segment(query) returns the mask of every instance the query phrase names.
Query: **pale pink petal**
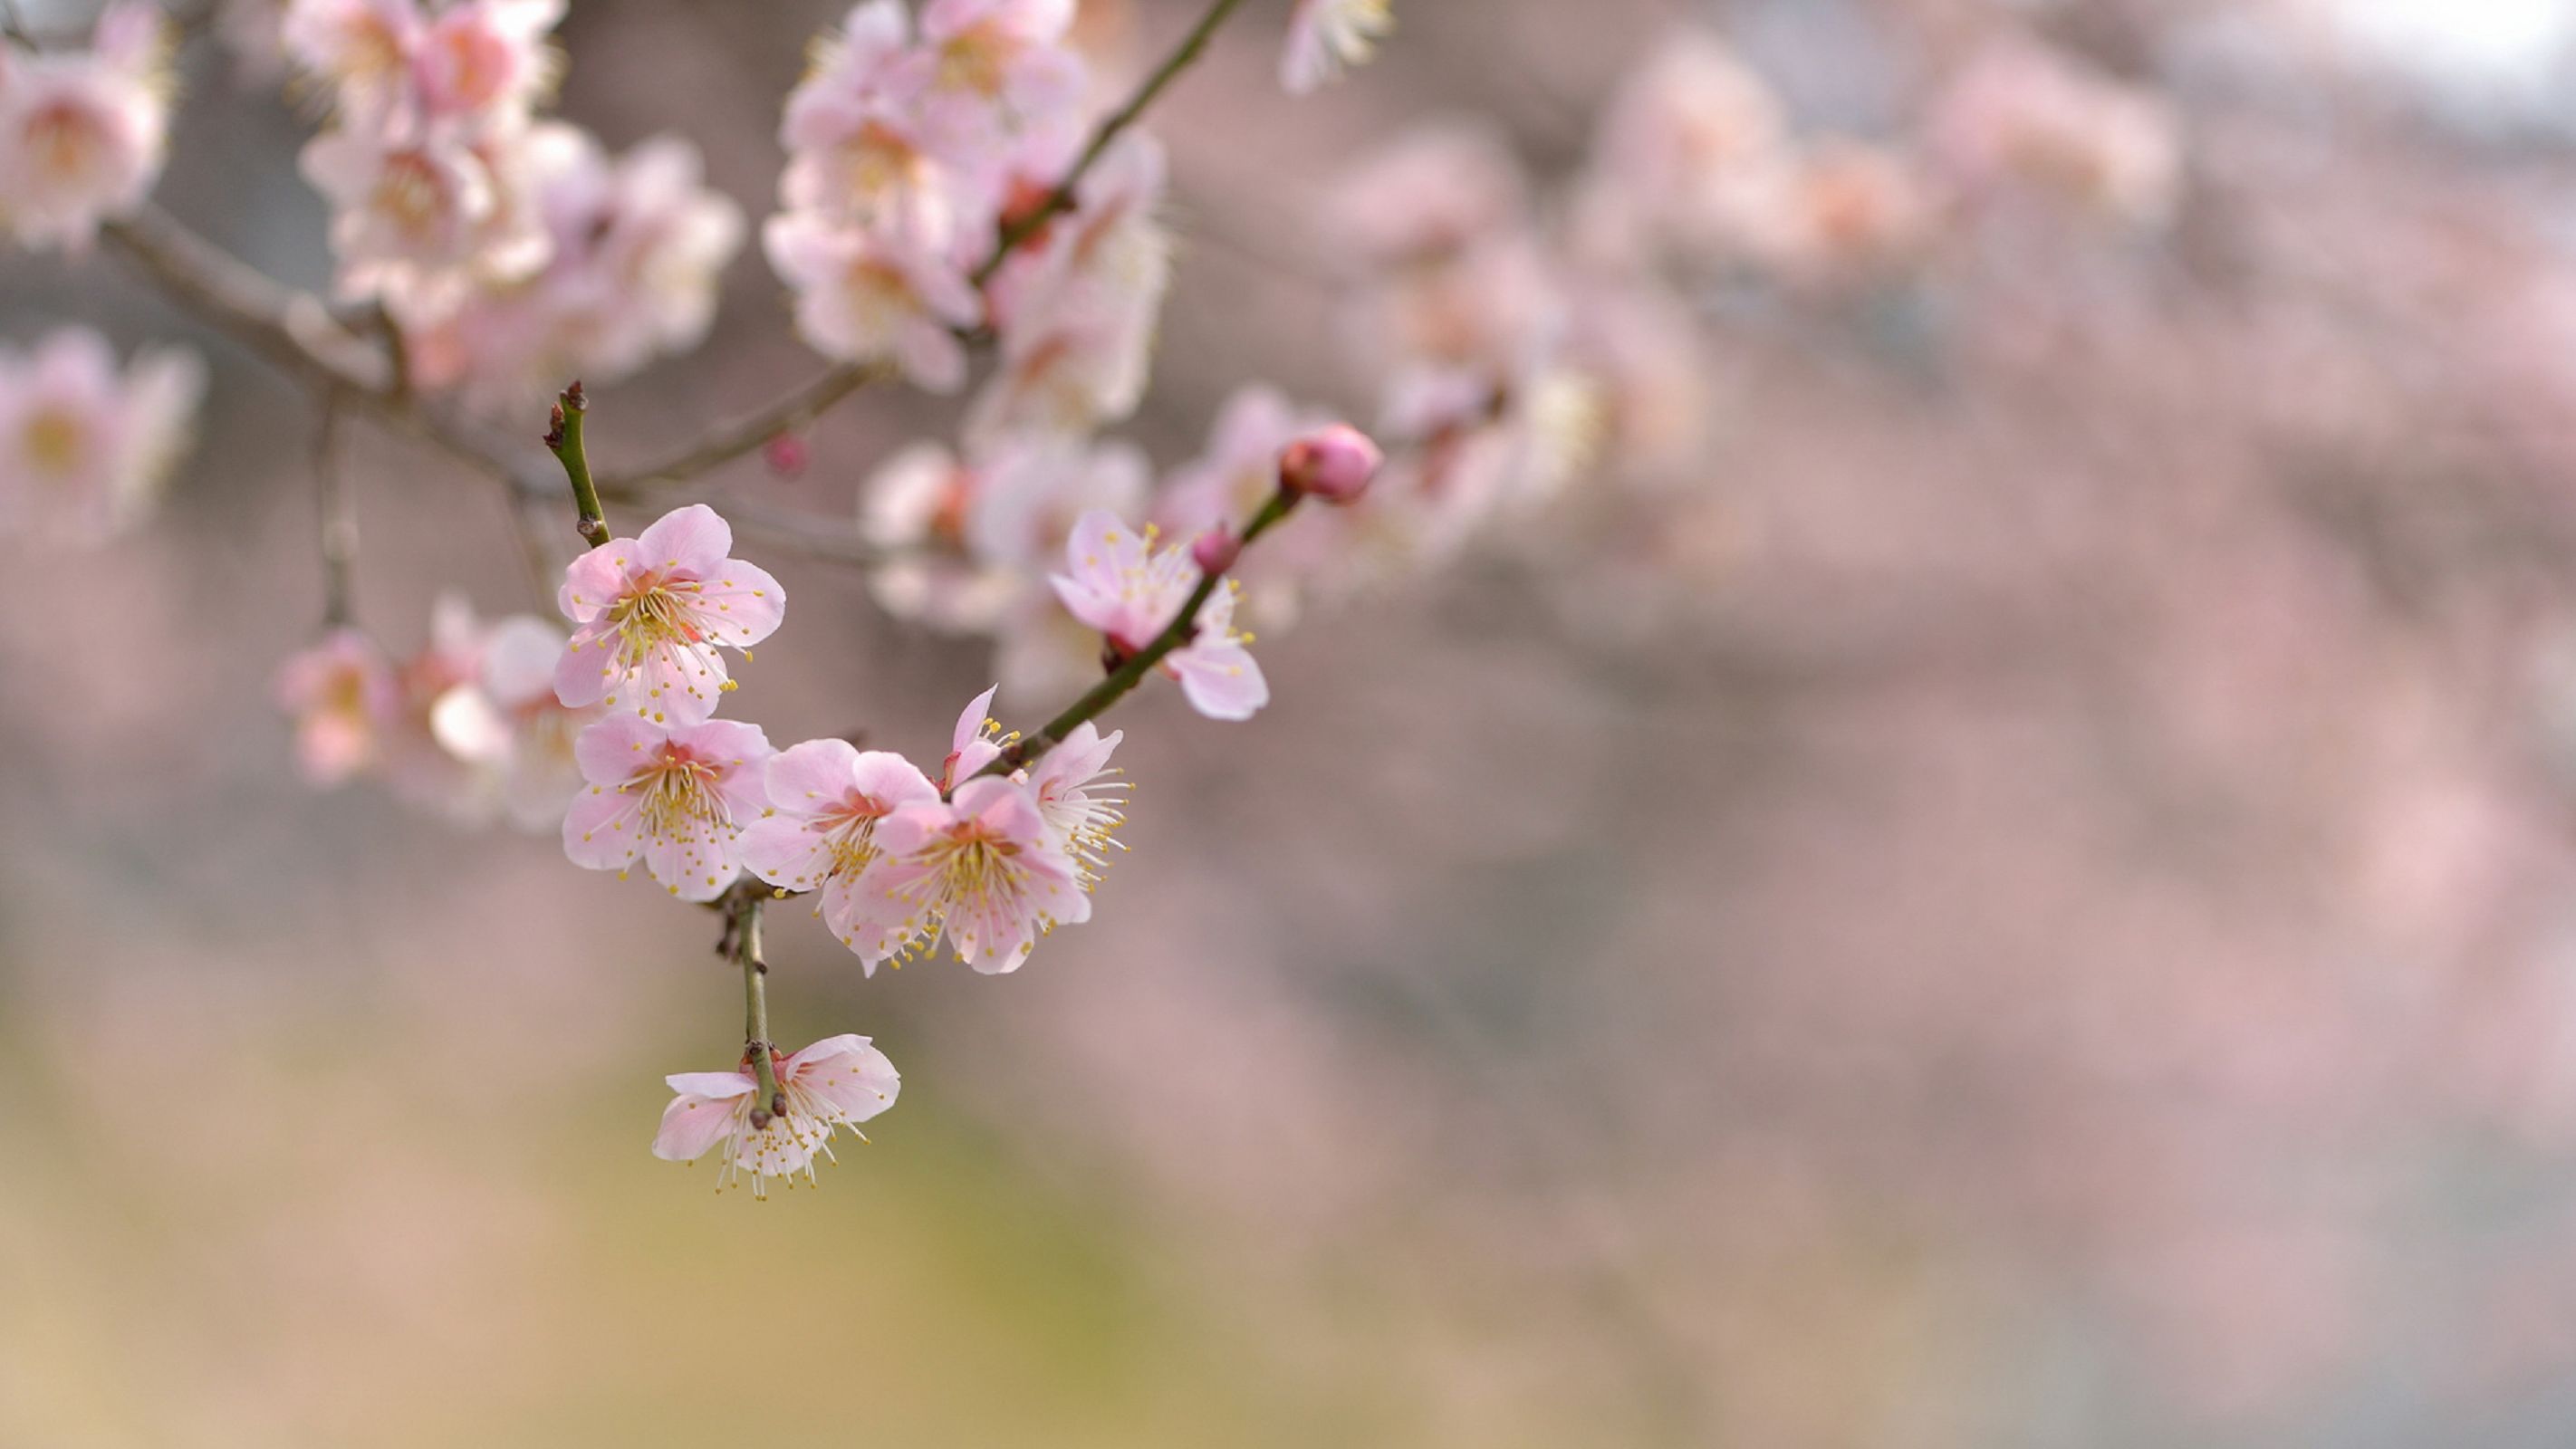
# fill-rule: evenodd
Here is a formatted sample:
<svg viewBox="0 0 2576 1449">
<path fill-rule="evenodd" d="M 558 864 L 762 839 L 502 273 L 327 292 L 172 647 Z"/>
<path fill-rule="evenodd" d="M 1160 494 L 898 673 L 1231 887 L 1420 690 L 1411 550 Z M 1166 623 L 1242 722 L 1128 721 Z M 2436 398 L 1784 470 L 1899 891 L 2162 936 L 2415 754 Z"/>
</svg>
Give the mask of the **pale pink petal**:
<svg viewBox="0 0 2576 1449">
<path fill-rule="evenodd" d="M 1165 658 L 1164 666 L 1177 676 L 1183 691 L 1192 706 L 1208 718 L 1232 721 L 1247 720 L 1268 702 L 1269 692 L 1257 660 L 1240 644 L 1212 641 L 1178 650 Z"/>
<path fill-rule="evenodd" d="M 611 786 L 625 782 L 652 757 L 668 737 L 667 732 L 642 719 L 628 714 L 607 717 L 583 730 L 574 742 L 574 757 L 586 781 L 592 785 Z"/>
<path fill-rule="evenodd" d="M 621 869 L 632 862 L 643 844 L 642 827 L 638 818 L 639 802 L 634 793 L 593 784 L 577 797 L 566 815 L 561 833 L 565 852 L 575 864 L 594 870 Z"/>
<path fill-rule="evenodd" d="M 599 703 L 619 678 L 613 646 L 603 624 L 596 622 L 583 625 L 574 632 L 555 668 L 554 683 L 558 700 L 568 708 L 584 708 Z"/>
<path fill-rule="evenodd" d="M 829 837 L 798 819 L 782 813 L 753 821 L 744 829 L 738 850 L 750 871 L 771 884 L 793 890 L 811 890 L 823 884 L 830 875 L 836 857 Z"/>
<path fill-rule="evenodd" d="M 726 1071 L 670 1074 L 665 1077 L 666 1084 L 676 1093 L 722 1100 L 748 1095 L 757 1090 L 756 1078 L 745 1069 L 738 1068 Z"/>
<path fill-rule="evenodd" d="M 774 577 L 760 568 L 737 559 L 725 558 L 703 578 L 695 620 L 710 638 L 727 646 L 746 647 L 763 641 L 779 627 L 784 618 L 784 592 Z"/>
<path fill-rule="evenodd" d="M 769 804 L 785 816 L 806 817 L 841 802 L 853 790 L 860 752 L 849 742 L 838 738 L 804 741 L 775 754 L 763 769 Z"/>
<path fill-rule="evenodd" d="M 859 792 L 884 811 L 907 804 L 938 800 L 938 789 L 918 767 L 899 754 L 887 751 L 868 751 L 858 755 L 852 763 L 852 777 Z"/>
<path fill-rule="evenodd" d="M 690 504 L 667 513 L 640 534 L 634 557 L 639 568 L 687 578 L 710 578 L 725 563 L 733 545 L 731 528 L 715 510 L 703 504 Z"/>
<path fill-rule="evenodd" d="M 694 1160 L 733 1133 L 739 1120 L 737 1103 L 684 1092 L 667 1104 L 651 1149 L 656 1157 L 666 1160 L 686 1162 Z M 753 1085 L 746 1080 L 741 1083 L 747 1091 Z"/>
<path fill-rule="evenodd" d="M 900 1077 L 890 1061 L 864 1037 L 844 1035 L 813 1044 L 782 1062 L 782 1079 L 792 1070 L 796 1085 L 842 1114 L 843 1119 L 854 1123 L 867 1121 L 893 1105 L 900 1088 Z"/>
<path fill-rule="evenodd" d="M 659 714 L 675 725 L 688 725 L 707 721 L 721 699 L 729 670 L 714 646 L 661 643 L 648 650 L 631 686 L 620 685 L 605 696 L 610 703 Z"/>
<path fill-rule="evenodd" d="M 565 580 L 559 590 L 558 604 L 564 614 L 575 623 L 589 623 L 626 591 L 631 575 L 624 562 L 638 546 L 636 540 L 614 539 L 579 556 L 566 567 Z"/>
</svg>

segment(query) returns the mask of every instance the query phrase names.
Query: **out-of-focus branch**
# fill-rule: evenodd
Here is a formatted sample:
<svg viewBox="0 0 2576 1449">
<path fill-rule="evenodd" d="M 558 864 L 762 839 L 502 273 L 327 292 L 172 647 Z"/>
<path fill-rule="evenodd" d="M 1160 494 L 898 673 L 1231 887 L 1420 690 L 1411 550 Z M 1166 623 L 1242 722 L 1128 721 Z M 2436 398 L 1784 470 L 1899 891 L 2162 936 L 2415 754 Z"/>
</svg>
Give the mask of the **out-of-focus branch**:
<svg viewBox="0 0 2576 1449">
<path fill-rule="evenodd" d="M 885 362 L 835 366 L 755 413 L 720 424 L 671 455 L 646 466 L 611 474 L 598 481 L 603 496 L 624 501 L 655 483 L 683 481 L 759 449 L 782 434 L 807 426 L 856 391 L 893 376 L 895 369 Z"/>
<path fill-rule="evenodd" d="M 1102 121 L 1073 166 L 1040 202 L 1004 226 L 992 255 L 971 276 L 978 288 L 990 280 L 1015 249 L 1042 230 L 1052 219 L 1073 207 L 1080 182 L 1120 134 L 1135 123 L 1175 78 L 1198 59 L 1209 39 L 1239 4 L 1241 0 L 1215 0 L 1174 50 L 1151 72 L 1124 104 Z"/>
<path fill-rule="evenodd" d="M 354 615 L 354 575 L 359 536 L 354 494 L 341 462 L 339 444 L 341 393 L 333 388 L 323 394 L 314 454 L 317 506 L 317 551 L 322 566 L 324 590 L 323 621 L 326 629 L 349 625 Z"/>
</svg>

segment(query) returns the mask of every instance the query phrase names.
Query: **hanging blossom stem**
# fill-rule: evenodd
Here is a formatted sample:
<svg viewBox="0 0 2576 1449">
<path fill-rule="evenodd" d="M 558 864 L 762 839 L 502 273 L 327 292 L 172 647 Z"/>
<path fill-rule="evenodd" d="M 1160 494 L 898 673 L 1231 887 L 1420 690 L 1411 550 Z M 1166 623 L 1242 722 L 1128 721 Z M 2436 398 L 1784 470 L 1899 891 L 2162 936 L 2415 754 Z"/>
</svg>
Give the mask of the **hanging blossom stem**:
<svg viewBox="0 0 2576 1449">
<path fill-rule="evenodd" d="M 1137 686 L 1162 659 L 1196 635 L 1198 614 L 1226 576 L 1220 573 L 1205 573 L 1171 621 L 1152 639 L 1038 731 L 1008 746 L 977 775 L 1006 774 L 1044 755 L 1080 725 L 1099 716 Z M 1303 495 L 1283 486 L 1268 499 L 1241 531 L 1240 547 L 1246 548 L 1291 512 Z"/>
<path fill-rule="evenodd" d="M 764 900 L 758 891 L 747 891 L 736 894 L 731 941 L 744 977 L 745 1001 L 745 1052 L 753 1068 L 758 1091 L 757 1114 L 776 1114 L 783 1105 L 774 1066 L 765 992 L 766 968 L 762 939 Z"/>
<path fill-rule="evenodd" d="M 972 275 L 971 281 L 979 288 L 986 284 L 1016 248 L 1041 231 L 1053 218 L 1074 207 L 1080 182 L 1122 132 L 1135 123 L 1174 79 L 1198 59 L 1213 34 L 1242 1 L 1215 0 L 1183 39 L 1119 109 L 1103 120 L 1073 166 L 1036 206 L 1003 226 L 995 251 Z"/>
<path fill-rule="evenodd" d="M 578 515 L 576 529 L 587 544 L 595 548 L 608 542 L 611 536 L 587 459 L 583 431 L 586 403 L 581 383 L 576 379 L 560 395 L 550 414 L 551 427 L 543 441 L 562 466 L 573 493 Z"/>
</svg>

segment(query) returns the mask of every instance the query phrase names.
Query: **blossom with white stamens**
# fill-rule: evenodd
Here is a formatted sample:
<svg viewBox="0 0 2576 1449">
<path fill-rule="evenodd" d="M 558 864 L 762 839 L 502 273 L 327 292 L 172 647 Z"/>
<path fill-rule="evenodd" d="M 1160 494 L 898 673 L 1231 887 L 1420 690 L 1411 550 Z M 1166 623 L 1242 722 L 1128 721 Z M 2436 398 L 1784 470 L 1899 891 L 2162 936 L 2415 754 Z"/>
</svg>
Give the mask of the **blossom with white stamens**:
<svg viewBox="0 0 2576 1449">
<path fill-rule="evenodd" d="M 651 1150 L 663 1160 L 692 1162 L 709 1151 L 721 1148 L 719 1192 L 748 1172 L 754 1198 L 765 1198 L 768 1180 L 803 1172 L 809 1185 L 818 1185 L 813 1159 L 833 1160 L 829 1144 L 835 1130 L 845 1127 L 865 1141 L 857 1126 L 892 1107 L 900 1090 L 900 1074 L 868 1037 L 846 1034 L 820 1040 L 794 1053 L 771 1058 L 779 1099 L 771 1103 L 758 1102 L 758 1082 L 748 1057 L 733 1071 L 673 1074 L 665 1079 L 676 1095 L 666 1107 Z"/>
</svg>

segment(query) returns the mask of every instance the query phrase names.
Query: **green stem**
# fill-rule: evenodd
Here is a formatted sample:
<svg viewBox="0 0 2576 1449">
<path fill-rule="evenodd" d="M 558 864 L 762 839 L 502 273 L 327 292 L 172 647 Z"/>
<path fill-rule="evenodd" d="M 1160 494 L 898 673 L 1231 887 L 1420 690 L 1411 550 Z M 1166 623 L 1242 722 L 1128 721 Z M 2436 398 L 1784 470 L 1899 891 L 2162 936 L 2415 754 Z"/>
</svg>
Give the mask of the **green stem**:
<svg viewBox="0 0 2576 1449">
<path fill-rule="evenodd" d="M 582 428 L 587 404 L 578 379 L 564 390 L 550 416 L 552 427 L 543 440 L 564 469 L 574 495 L 578 512 L 577 531 L 590 546 L 597 547 L 608 542 L 611 536 L 587 459 Z"/>
<path fill-rule="evenodd" d="M 1198 613 L 1224 579 L 1224 574 L 1205 573 L 1179 610 L 1157 635 L 1038 731 L 1005 749 L 996 759 L 977 772 L 977 776 L 1005 774 L 1035 760 L 1060 743 L 1074 729 L 1100 715 L 1137 686 L 1161 660 L 1195 636 Z M 1302 496 L 1283 487 L 1264 503 L 1242 530 L 1241 547 L 1248 548 L 1265 532 L 1288 515 Z"/>
<path fill-rule="evenodd" d="M 772 1057 L 765 993 L 766 968 L 762 943 L 762 914 L 765 903 L 760 888 L 736 893 L 734 941 L 735 954 L 743 972 L 745 995 L 745 1053 L 751 1060 L 758 1091 L 756 1106 L 761 1111 L 775 1111 L 781 1095 Z"/>
<path fill-rule="evenodd" d="M 1099 126 L 1073 166 L 1040 203 L 1002 228 L 995 251 L 970 278 L 979 289 L 990 280 L 1014 250 L 1075 204 L 1079 183 L 1117 137 L 1146 111 L 1164 88 L 1199 57 L 1210 37 L 1242 0 L 1215 0 L 1182 41 L 1131 97 Z"/>
</svg>

